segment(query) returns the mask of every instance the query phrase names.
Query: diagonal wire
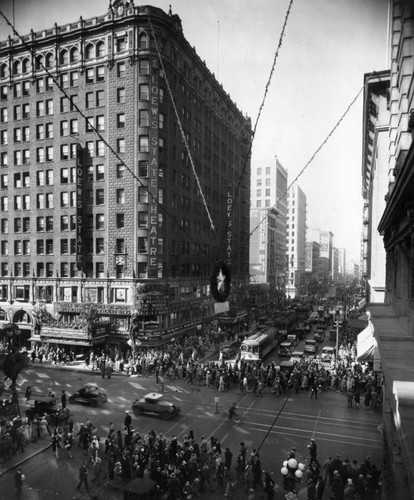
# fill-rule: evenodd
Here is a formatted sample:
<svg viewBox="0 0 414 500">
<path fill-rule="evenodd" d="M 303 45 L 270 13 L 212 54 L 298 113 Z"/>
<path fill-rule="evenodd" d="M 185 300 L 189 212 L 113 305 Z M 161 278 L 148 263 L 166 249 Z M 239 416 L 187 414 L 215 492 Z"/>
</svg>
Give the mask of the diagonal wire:
<svg viewBox="0 0 414 500">
<path fill-rule="evenodd" d="M 164 75 L 167 87 L 175 114 L 180 130 L 183 142 L 187 151 L 194 177 L 195 177 L 199 191 L 201 195 L 206 212 L 210 222 L 211 228 L 215 230 L 214 224 L 212 220 L 202 188 L 200 183 L 199 178 L 195 169 L 194 162 L 192 157 L 190 148 L 188 144 L 187 138 L 183 129 L 181 121 L 176 105 L 175 101 L 169 82 L 163 61 L 159 48 L 158 41 L 150 18 L 148 15 L 148 19 L 151 30 L 151 33 L 154 40 L 158 56 Z"/>
<path fill-rule="evenodd" d="M 169 212 L 166 208 L 141 180 L 125 162 L 107 141 L 96 127 L 91 123 L 83 112 L 73 100 L 72 97 L 60 83 L 58 79 L 45 66 L 40 60 L 39 62 L 42 68 L 52 79 L 61 92 L 69 99 L 73 107 L 89 124 L 92 129 L 114 155 L 119 162 L 126 168 L 135 180 L 137 180 L 141 187 L 145 189 L 153 201 L 157 203 L 158 207 L 175 222 L 179 230 L 185 234 L 201 251 L 214 264 L 214 259 L 206 252 L 202 244 L 199 244 L 185 228 L 181 226 L 177 217 Z M 22 44 L 32 55 L 33 60 L 35 60 L 36 53 L 35 49 L 29 46 L 23 38 L 17 31 L 12 23 L 8 19 L 0 8 L 0 14 L 12 30 L 16 37 L 18 37 Z"/>
<path fill-rule="evenodd" d="M 274 57 L 268 80 L 266 84 L 264 93 L 250 139 L 249 148 L 247 152 L 243 168 L 235 191 L 231 208 L 227 216 L 226 224 L 221 242 L 225 241 L 224 240 L 236 200 L 238 196 L 243 177 L 245 175 L 251 156 L 252 148 L 260 117 L 263 110 L 272 79 L 275 69 L 278 56 L 285 34 L 287 23 L 294 0 L 290 0 L 286 13 L 277 48 Z"/>
</svg>

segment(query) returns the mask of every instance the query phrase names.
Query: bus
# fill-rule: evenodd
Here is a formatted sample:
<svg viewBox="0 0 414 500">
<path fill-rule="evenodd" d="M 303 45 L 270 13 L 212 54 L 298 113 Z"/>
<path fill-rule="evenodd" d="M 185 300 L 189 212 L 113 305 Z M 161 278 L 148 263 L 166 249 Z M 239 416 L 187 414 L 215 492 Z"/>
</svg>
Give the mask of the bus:
<svg viewBox="0 0 414 500">
<path fill-rule="evenodd" d="M 266 330 L 254 334 L 242 341 L 240 353 L 241 360 L 248 362 L 256 362 L 262 360 L 277 346 L 278 339 L 277 328 L 271 327 Z"/>
</svg>

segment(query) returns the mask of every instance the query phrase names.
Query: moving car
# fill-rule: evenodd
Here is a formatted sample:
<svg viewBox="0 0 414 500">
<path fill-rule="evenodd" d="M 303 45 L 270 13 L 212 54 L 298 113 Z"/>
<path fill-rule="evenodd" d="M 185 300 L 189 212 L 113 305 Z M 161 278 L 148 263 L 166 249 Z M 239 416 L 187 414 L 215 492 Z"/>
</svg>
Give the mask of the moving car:
<svg viewBox="0 0 414 500">
<path fill-rule="evenodd" d="M 88 405 L 93 406 L 99 406 L 107 401 L 107 396 L 105 390 L 99 387 L 95 384 L 87 384 L 69 397 L 68 402 L 71 403 L 76 403 Z"/>
<path fill-rule="evenodd" d="M 240 346 L 237 342 L 230 342 L 223 344 L 220 350 L 222 352 L 223 358 L 223 359 L 227 359 L 231 358 L 236 355 L 237 352 Z"/>
<path fill-rule="evenodd" d="M 310 353 L 315 353 L 316 351 L 316 341 L 313 339 L 308 339 L 310 340 L 305 340 L 305 352 Z"/>
<path fill-rule="evenodd" d="M 332 363 L 335 359 L 335 347 L 326 346 L 322 348 L 322 353 L 321 351 L 320 359 L 321 363 L 324 368 L 330 368 Z"/>
<path fill-rule="evenodd" d="M 285 341 L 287 342 L 282 342 L 279 347 L 279 356 L 285 356 L 290 358 L 293 350 L 293 346 L 291 342 L 289 341 Z"/>
<path fill-rule="evenodd" d="M 290 361 L 295 362 L 301 362 L 301 361 L 304 357 L 304 352 L 300 350 L 295 350 L 297 351 L 293 351 L 291 356 Z"/>
<path fill-rule="evenodd" d="M 293 346 L 296 346 L 298 342 L 297 340 L 297 336 L 294 334 L 288 334 L 286 340 L 291 342 Z"/>
<path fill-rule="evenodd" d="M 180 407 L 173 403 L 165 400 L 163 395 L 158 393 L 149 393 L 142 398 L 135 400 L 132 405 L 132 409 L 135 415 L 140 415 L 144 413 L 149 415 L 158 416 L 164 419 L 168 420 L 173 418 L 177 416 L 180 412 Z"/>
</svg>

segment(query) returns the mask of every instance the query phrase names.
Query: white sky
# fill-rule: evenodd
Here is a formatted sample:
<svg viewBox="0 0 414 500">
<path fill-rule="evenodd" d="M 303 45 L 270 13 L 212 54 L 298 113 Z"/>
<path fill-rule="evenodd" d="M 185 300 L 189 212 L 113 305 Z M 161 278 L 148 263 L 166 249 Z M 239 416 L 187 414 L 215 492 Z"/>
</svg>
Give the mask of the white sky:
<svg viewBox="0 0 414 500">
<path fill-rule="evenodd" d="M 274 165 L 275 154 L 289 172 L 289 183 L 296 177 L 331 130 L 362 86 L 364 73 L 386 69 L 387 27 L 387 0 L 294 0 L 285 35 L 253 145 L 252 167 Z M 179 15 L 182 21 L 184 35 L 242 111 L 255 122 L 277 47 L 289 0 L 154 0 L 147 3 L 168 11 L 170 3 L 173 13 Z M 342 124 L 299 179 L 298 183 L 307 196 L 308 227 L 319 226 L 334 233 L 334 246 L 347 248 L 347 258 L 359 262 L 362 213 L 361 180 L 362 156 L 362 93 Z M 109 6 L 109 0 L 15 0 L 15 23 L 18 33 L 23 34 L 76 20 L 81 16 L 85 19 L 104 14 Z M 0 9 L 12 20 L 12 0 L 0 0 Z M 4 22 L 0 20 L 0 39 L 4 40 L 11 32 Z"/>
</svg>

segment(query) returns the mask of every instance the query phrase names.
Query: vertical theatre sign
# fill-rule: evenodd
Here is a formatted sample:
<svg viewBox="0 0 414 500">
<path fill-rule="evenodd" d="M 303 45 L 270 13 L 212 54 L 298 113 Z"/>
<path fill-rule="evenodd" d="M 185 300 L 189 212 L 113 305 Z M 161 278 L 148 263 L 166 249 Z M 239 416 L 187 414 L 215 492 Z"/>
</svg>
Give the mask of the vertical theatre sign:
<svg viewBox="0 0 414 500">
<path fill-rule="evenodd" d="M 232 229 L 233 231 L 232 222 L 232 213 L 233 199 L 232 184 L 229 182 L 227 192 L 227 222 L 226 245 L 226 257 L 227 255 L 226 261 L 228 265 L 231 265 L 232 249 Z"/>
<path fill-rule="evenodd" d="M 76 265 L 78 270 L 82 270 L 83 266 L 83 226 L 84 222 L 83 217 L 83 179 L 82 156 L 83 152 L 81 147 L 78 143 L 76 153 Z"/>
<path fill-rule="evenodd" d="M 149 250 L 148 273 L 148 278 L 157 278 L 158 274 L 158 178 L 158 170 L 159 166 L 158 162 L 159 148 L 159 92 L 157 68 L 153 68 L 151 73 L 150 94 L 150 117 L 149 140 L 149 236 L 148 240 Z"/>
</svg>

